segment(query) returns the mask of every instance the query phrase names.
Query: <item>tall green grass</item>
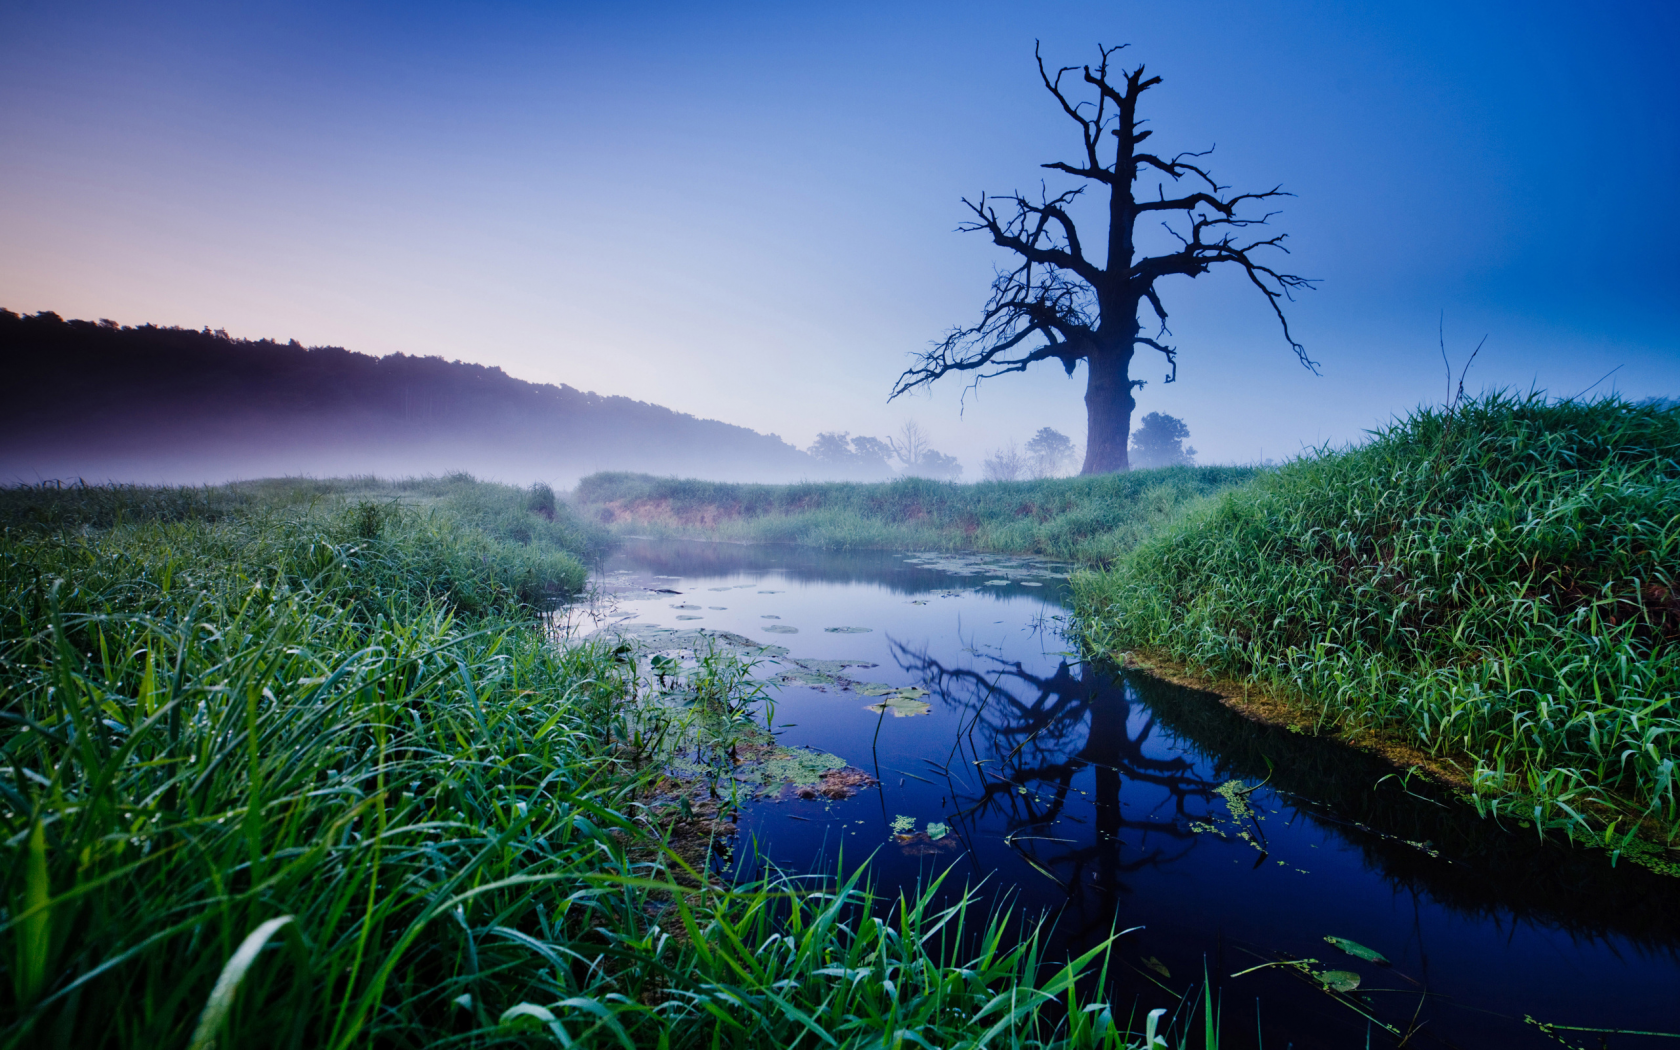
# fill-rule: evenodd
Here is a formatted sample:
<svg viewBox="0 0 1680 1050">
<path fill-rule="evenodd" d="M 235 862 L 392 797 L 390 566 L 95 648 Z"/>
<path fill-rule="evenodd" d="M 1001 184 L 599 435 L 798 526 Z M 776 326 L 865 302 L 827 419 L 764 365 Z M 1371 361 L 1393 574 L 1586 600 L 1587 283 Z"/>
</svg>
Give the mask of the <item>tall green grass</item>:
<svg viewBox="0 0 1680 1050">
<path fill-rule="evenodd" d="M 1202 498 L 1254 478 L 1256 469 L 1233 467 L 1176 467 L 1114 475 L 961 485 L 911 477 L 887 483 L 806 483 L 790 485 L 747 485 L 610 473 L 591 475 L 580 482 L 574 497 L 584 516 L 629 532 L 762 542 L 788 542 L 833 549 L 900 548 L 1028 553 L 1095 564 L 1113 559 Z"/>
<path fill-rule="evenodd" d="M 1483 811 L 1628 846 L 1636 826 L 1671 843 L 1680 832 L 1676 748 L 1680 725 L 1680 609 L 1680 410 L 1609 399 L 1586 403 L 1492 394 L 1449 410 L 1419 410 L 1358 447 L 1306 457 L 1257 478 L 1169 526 L 1106 571 L 1075 580 L 1076 600 L 1086 638 L 1100 650 L 1150 650 L 1215 674 L 1261 683 L 1294 697 L 1328 727 L 1377 730 L 1461 763 Z"/>
<path fill-rule="evenodd" d="M 936 907 L 937 885 L 913 900 L 875 901 L 858 872 L 845 882 L 777 877 L 753 886 L 727 887 L 666 845 L 673 814 L 646 793 L 659 763 L 628 745 L 658 694 L 623 650 L 553 644 L 535 611 L 554 591 L 530 588 L 520 548 L 444 515 L 353 498 L 301 506 L 287 494 L 134 491 L 76 495 L 110 514 L 64 513 L 55 524 L 16 508 L 40 507 L 39 493 L 6 493 L 0 558 L 0 1045 L 74 1047 L 615 1045 L 620 1046 L 1138 1046 L 1129 1021 L 1109 1013 L 1078 980 L 1103 954 L 1053 964 L 972 899 Z"/>
</svg>

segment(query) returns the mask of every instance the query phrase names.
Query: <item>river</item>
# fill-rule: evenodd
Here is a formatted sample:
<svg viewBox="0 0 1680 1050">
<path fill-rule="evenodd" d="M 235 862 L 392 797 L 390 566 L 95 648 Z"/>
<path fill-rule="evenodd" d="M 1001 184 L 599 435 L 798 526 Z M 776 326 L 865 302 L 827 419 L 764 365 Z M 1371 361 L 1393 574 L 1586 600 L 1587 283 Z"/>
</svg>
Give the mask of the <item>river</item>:
<svg viewBox="0 0 1680 1050">
<path fill-rule="evenodd" d="M 1047 916 L 1054 957 L 1133 926 L 1116 946 L 1109 995 L 1118 1015 L 1167 1006 L 1209 977 L 1218 991 L 1224 1046 L 1289 1047 L 1426 1046 L 1558 1046 L 1527 1018 L 1580 1028 L 1680 1032 L 1680 881 L 1486 820 L 1433 785 L 1400 777 L 1377 758 L 1313 736 L 1245 721 L 1209 696 L 1131 670 L 1081 660 L 1065 637 L 1069 567 L 1034 559 L 629 539 L 595 575 L 603 600 L 584 629 L 617 631 L 673 652 L 708 636 L 757 643 L 781 744 L 833 754 L 880 782 L 844 800 L 783 793 L 742 803 L 727 875 L 751 878 L 768 861 L 790 871 L 829 871 L 870 858 L 876 888 L 892 896 L 949 869 L 947 886 L 975 885 L 1026 923 Z M 1676 1046 L 1676 1040 L 1559 1029 L 1569 1046 Z"/>
</svg>

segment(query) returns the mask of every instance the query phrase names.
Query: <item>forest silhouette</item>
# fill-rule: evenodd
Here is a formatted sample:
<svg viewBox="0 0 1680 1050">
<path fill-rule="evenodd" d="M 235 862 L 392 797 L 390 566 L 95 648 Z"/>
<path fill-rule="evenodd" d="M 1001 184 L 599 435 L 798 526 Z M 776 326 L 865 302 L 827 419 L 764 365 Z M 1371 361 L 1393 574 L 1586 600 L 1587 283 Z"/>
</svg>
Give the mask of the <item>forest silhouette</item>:
<svg viewBox="0 0 1680 1050">
<path fill-rule="evenodd" d="M 68 478 L 195 482 L 280 474 L 421 474 L 463 470 L 511 481 L 545 480 L 566 485 L 596 470 L 631 470 L 729 480 L 795 480 L 821 472 L 819 462 L 778 437 L 627 398 L 519 380 L 494 367 L 397 353 L 379 358 L 338 347 L 233 338 L 219 331 L 63 319 L 52 311 L 26 315 L 0 309 L 0 478 L 10 481 Z"/>
</svg>

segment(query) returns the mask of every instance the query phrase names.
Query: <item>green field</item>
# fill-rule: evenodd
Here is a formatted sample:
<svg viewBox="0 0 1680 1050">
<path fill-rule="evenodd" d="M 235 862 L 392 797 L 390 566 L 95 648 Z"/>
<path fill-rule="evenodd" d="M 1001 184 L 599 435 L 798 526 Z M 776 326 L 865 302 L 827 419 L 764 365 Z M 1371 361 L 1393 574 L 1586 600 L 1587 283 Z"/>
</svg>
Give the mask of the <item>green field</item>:
<svg viewBox="0 0 1680 1050">
<path fill-rule="evenodd" d="M 1420 410 L 1357 447 L 1304 457 L 1193 509 L 1103 571 L 1076 579 L 1077 604 L 1087 644 L 1102 652 L 1129 650 L 1166 657 L 1207 675 L 1258 685 L 1291 699 L 1318 730 L 1373 731 L 1457 763 L 1476 805 L 1516 827 L 1563 826 L 1579 838 L 1637 850 L 1634 833 L 1671 846 L 1680 835 L 1680 790 L 1676 760 L 1680 715 L 1680 409 L 1608 399 L 1587 403 L 1494 395 L 1447 410 Z M 1641 859 L 1680 872 L 1673 859 L 1645 850 Z"/>
<path fill-rule="evenodd" d="M 1246 482 L 1258 473 L 1251 467 L 1175 467 L 1113 475 L 963 485 L 915 478 L 879 483 L 728 484 L 620 473 L 597 474 L 583 479 L 573 497 L 586 519 L 636 534 L 757 542 L 787 542 L 833 549 L 879 548 L 1027 553 L 1093 564 L 1111 560 L 1204 497 Z"/>
<path fill-rule="evenodd" d="M 660 1047 L 885 1045 L 1123 1047 L 1144 1021 L 1084 1008 L 1073 979 L 1101 959 L 1041 960 L 1034 939 L 1005 939 L 1005 919 L 973 904 L 935 908 L 931 899 L 872 901 L 863 882 L 784 879 L 727 887 L 699 871 L 723 816 L 691 811 L 655 794 L 668 722 L 684 711 L 697 732 L 727 732 L 753 712 L 715 664 L 651 680 L 624 648 L 554 645 L 540 612 L 576 591 L 602 538 L 540 488 L 528 492 L 458 477 L 410 482 L 276 482 L 211 489 L 31 488 L 0 490 L 0 816 L 3 820 L 0 1045 L 37 1047 L 279 1047 L 561 1045 Z"/>
</svg>

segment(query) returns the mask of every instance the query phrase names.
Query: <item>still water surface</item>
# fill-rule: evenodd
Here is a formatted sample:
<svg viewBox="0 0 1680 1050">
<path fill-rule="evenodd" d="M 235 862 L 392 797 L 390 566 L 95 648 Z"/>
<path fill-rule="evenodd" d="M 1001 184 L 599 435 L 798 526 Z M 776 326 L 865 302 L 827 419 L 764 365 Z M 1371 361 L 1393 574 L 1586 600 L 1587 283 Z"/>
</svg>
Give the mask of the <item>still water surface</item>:
<svg viewBox="0 0 1680 1050">
<path fill-rule="evenodd" d="M 777 647 L 760 672 L 772 678 L 781 743 L 828 752 L 873 775 L 880 784 L 846 800 L 784 798 L 746 803 L 732 873 L 750 877 L 766 859 L 790 871 L 830 870 L 871 857 L 876 887 L 890 895 L 950 868 L 953 885 L 982 882 L 1025 920 L 1052 918 L 1056 955 L 1092 944 L 1116 929 L 1143 926 L 1120 941 L 1112 997 L 1117 1013 L 1168 1006 L 1208 974 L 1219 991 L 1225 1044 L 1303 1047 L 1395 1046 L 1384 1027 L 1411 1034 L 1408 1047 L 1558 1046 L 1525 1019 L 1605 1029 L 1680 1032 L 1680 881 L 1494 826 L 1426 784 L 1403 782 L 1373 758 L 1299 733 L 1249 724 L 1208 697 L 1135 671 L 1081 661 L 1060 631 L 1068 614 L 1066 566 L 1028 559 L 628 540 L 596 577 L 612 598 L 610 624 L 660 647 L 716 632 Z M 1338 1000 L 1290 966 L 1234 973 L 1289 957 L 1360 975 L 1360 988 Z M 1560 1030 L 1570 1046 L 1680 1046 L 1680 1040 Z M 1389 967 L 1344 952 L 1324 938 L 1339 937 L 1381 953 Z"/>
</svg>

